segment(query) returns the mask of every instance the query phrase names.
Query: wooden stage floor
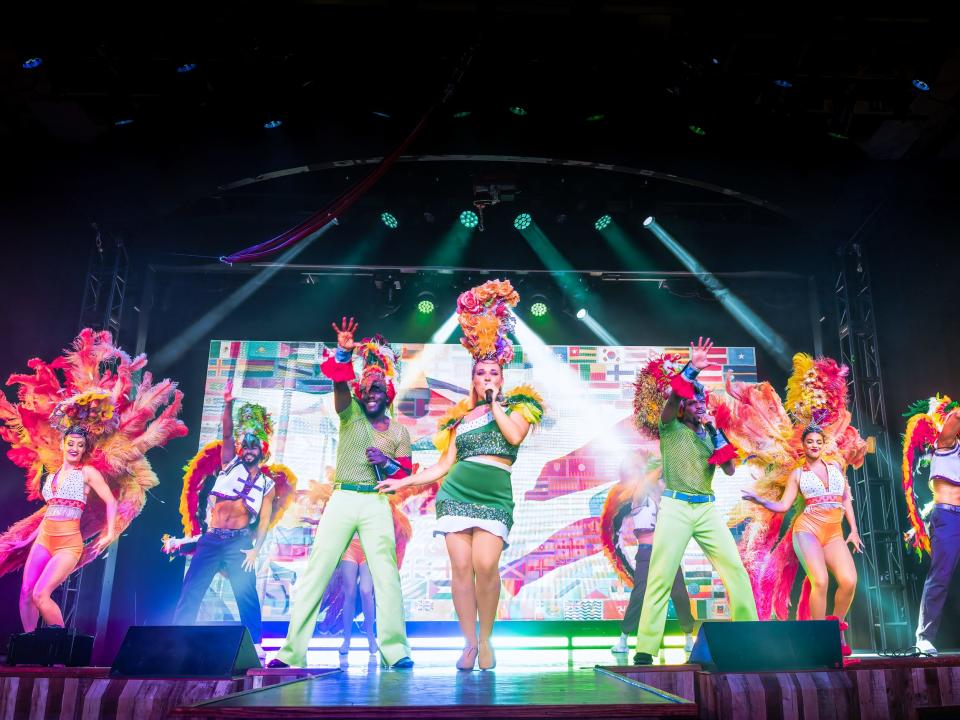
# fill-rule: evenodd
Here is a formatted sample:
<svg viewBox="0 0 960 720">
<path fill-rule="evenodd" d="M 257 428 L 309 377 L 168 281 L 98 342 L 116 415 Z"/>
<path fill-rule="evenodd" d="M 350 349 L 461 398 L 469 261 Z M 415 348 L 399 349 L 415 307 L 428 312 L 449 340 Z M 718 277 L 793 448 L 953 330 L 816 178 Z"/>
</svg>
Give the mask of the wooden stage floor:
<svg viewBox="0 0 960 720">
<path fill-rule="evenodd" d="M 611 666 L 612 655 L 602 650 L 533 650 L 501 650 L 496 671 L 460 673 L 451 666 L 459 653 L 452 651 L 417 651 L 417 668 L 402 671 L 382 670 L 364 653 L 353 653 L 337 668 L 337 652 L 323 653 L 319 663 L 328 667 L 314 670 L 253 670 L 244 676 L 220 680 L 180 678 L 144 679 L 110 677 L 108 668 L 0 667 L 0 718 L 57 718 L 79 720 L 87 718 L 133 718 L 140 720 L 171 718 L 387 718 L 427 720 L 438 718 L 585 718 L 603 720 L 632 717 L 687 717 L 760 720 L 778 718 L 884 720 L 925 720 L 960 716 L 960 654 L 929 658 L 864 658 L 856 665 L 839 670 L 747 673 L 704 672 L 697 665 Z"/>
</svg>

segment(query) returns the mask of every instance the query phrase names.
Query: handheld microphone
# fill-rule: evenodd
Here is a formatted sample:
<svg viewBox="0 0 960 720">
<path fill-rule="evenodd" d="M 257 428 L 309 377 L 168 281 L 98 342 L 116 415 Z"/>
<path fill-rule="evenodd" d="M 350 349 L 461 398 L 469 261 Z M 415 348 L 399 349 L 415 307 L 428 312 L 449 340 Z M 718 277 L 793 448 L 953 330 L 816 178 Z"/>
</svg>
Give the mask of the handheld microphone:
<svg viewBox="0 0 960 720">
<path fill-rule="evenodd" d="M 493 398 L 493 390 L 491 389 L 486 389 L 485 394 L 486 402 L 492 404 Z"/>
</svg>

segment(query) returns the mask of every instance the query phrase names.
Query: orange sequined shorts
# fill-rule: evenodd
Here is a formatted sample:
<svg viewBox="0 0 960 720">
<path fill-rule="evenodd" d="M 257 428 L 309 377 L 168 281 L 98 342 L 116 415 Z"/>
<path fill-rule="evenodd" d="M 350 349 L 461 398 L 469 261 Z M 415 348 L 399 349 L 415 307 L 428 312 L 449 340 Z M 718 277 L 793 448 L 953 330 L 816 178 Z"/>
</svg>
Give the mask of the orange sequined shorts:
<svg viewBox="0 0 960 720">
<path fill-rule="evenodd" d="M 799 516 L 796 520 L 793 527 L 794 536 L 800 532 L 810 533 L 816 537 L 823 548 L 836 540 L 843 540 L 842 521 L 844 511 L 842 507 L 828 507 L 820 505 L 809 505 Z"/>
<path fill-rule="evenodd" d="M 51 555 L 61 552 L 68 552 L 74 555 L 78 562 L 83 552 L 83 540 L 80 531 L 80 519 L 56 519 L 44 518 L 41 523 L 39 533 L 35 542 L 46 549 Z"/>
<path fill-rule="evenodd" d="M 351 542 L 341 559 L 343 561 L 349 561 L 359 565 L 364 564 L 366 559 L 359 539 L 355 537 Z"/>
</svg>

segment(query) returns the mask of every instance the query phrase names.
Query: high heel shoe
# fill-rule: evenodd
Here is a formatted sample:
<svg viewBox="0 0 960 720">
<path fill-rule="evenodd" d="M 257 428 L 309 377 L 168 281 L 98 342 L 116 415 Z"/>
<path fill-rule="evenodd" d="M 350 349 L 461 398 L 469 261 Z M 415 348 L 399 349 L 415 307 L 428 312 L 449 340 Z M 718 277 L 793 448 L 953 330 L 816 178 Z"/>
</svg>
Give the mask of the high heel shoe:
<svg viewBox="0 0 960 720">
<path fill-rule="evenodd" d="M 493 670 L 496 666 L 496 658 L 494 650 L 488 642 L 481 642 L 480 647 L 486 646 L 489 649 L 491 661 L 487 666 L 481 661 L 479 661 L 479 653 L 478 656 L 478 666 L 480 670 Z"/>
<path fill-rule="evenodd" d="M 479 649 L 477 646 L 467 646 L 464 649 L 460 658 L 455 665 L 458 670 L 463 671 L 472 671 L 476 663 Z"/>
</svg>

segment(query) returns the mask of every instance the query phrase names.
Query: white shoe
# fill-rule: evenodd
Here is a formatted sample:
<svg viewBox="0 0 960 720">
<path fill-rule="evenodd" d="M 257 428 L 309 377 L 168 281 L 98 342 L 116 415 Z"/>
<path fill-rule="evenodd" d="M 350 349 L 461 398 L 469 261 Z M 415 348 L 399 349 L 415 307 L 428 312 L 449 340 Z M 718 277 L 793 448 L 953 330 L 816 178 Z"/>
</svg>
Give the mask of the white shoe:
<svg viewBox="0 0 960 720">
<path fill-rule="evenodd" d="M 696 639 L 696 635 L 688 632 L 685 636 L 684 650 L 688 654 L 692 652 Z"/>
<path fill-rule="evenodd" d="M 938 656 L 938 650 L 927 640 L 918 638 L 916 644 L 917 649 L 923 654 L 931 656 Z"/>
<path fill-rule="evenodd" d="M 261 664 L 265 664 L 266 660 L 266 655 L 260 643 L 254 643 L 254 648 L 258 658 Z"/>
<path fill-rule="evenodd" d="M 620 638 L 615 645 L 611 646 L 611 652 L 615 654 L 625 654 L 629 652 L 627 642 L 624 638 Z"/>
</svg>

